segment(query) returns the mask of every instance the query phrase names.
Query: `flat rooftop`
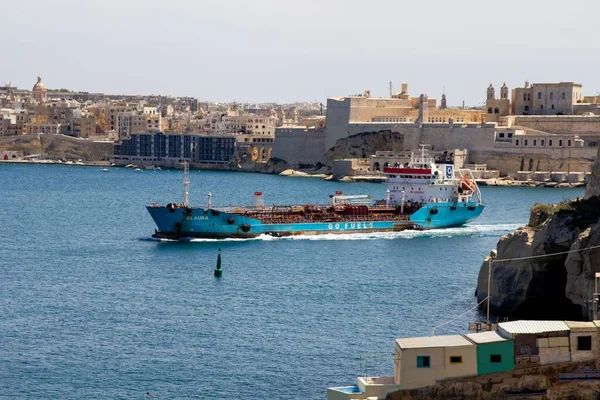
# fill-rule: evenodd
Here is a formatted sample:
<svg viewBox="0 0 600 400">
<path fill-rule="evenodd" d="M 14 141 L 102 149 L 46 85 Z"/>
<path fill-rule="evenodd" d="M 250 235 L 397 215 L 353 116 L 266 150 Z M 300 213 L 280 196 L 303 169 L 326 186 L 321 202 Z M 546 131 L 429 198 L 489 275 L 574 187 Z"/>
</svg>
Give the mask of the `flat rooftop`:
<svg viewBox="0 0 600 400">
<path fill-rule="evenodd" d="M 396 342 L 401 349 L 420 348 L 452 347 L 469 346 L 473 346 L 475 345 L 461 335 L 447 335 L 445 336 L 432 336 L 426 337 L 404 338 L 396 339 Z"/>
</svg>

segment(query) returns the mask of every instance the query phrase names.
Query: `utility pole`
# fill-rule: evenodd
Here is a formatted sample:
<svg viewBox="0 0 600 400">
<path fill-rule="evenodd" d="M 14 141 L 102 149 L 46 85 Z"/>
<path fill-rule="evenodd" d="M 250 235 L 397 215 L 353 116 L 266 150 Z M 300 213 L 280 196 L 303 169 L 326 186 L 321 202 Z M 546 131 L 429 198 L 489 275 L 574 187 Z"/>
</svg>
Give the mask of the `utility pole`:
<svg viewBox="0 0 600 400">
<path fill-rule="evenodd" d="M 487 299 L 487 322 L 488 330 L 492 329 L 491 328 L 490 321 L 490 312 L 491 292 L 491 273 L 492 265 L 493 261 L 491 256 L 489 257 L 488 266 L 488 276 Z"/>
<path fill-rule="evenodd" d="M 593 299 L 592 303 L 593 307 L 593 321 L 598 320 L 598 308 L 600 299 L 600 295 L 598 292 L 598 285 L 600 278 L 600 273 L 595 273 L 595 281 Z"/>
</svg>

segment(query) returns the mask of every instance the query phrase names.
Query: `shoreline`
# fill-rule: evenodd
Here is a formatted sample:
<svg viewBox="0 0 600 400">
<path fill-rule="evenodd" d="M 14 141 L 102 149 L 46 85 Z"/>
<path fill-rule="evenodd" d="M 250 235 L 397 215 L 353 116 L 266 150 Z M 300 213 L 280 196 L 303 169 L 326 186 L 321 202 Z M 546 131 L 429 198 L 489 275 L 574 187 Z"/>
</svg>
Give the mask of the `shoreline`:
<svg viewBox="0 0 600 400">
<path fill-rule="evenodd" d="M 267 174 L 295 178 L 309 178 L 346 183 L 383 183 L 387 180 L 384 176 L 371 175 L 364 175 L 346 176 L 336 179 L 331 174 L 319 173 L 313 173 L 290 169 L 277 173 L 265 173 Z M 523 181 L 499 178 L 501 179 L 477 179 L 476 181 L 479 186 L 499 187 L 521 187 L 568 188 L 582 188 L 586 187 L 586 182 L 580 182 L 570 183 L 566 182 L 534 181 L 533 180 Z M 0 164 L 18 164 L 41 165 L 57 165 L 91 167 L 100 167 L 123 168 L 131 169 L 132 167 L 112 165 L 109 161 L 105 161 L 59 162 L 55 160 L 0 160 Z M 231 172 L 241 172 L 266 174 L 263 172 L 241 169 L 224 170 Z M 217 168 L 197 169 L 200 170 L 223 171 L 223 169 Z M 163 170 L 178 170 L 178 168 L 172 168 L 164 167 Z M 146 169 L 153 169 L 146 167 L 140 167 L 136 166 L 135 168 Z"/>
<path fill-rule="evenodd" d="M 38 160 L 34 161 L 28 160 L 0 160 L 0 164 L 25 164 L 40 165 L 38 164 L 47 165 L 59 165 L 74 166 L 97 167 L 111 167 L 111 163 L 108 161 L 99 161 L 71 162 L 73 161 L 65 162 L 60 162 L 53 160 Z"/>
</svg>

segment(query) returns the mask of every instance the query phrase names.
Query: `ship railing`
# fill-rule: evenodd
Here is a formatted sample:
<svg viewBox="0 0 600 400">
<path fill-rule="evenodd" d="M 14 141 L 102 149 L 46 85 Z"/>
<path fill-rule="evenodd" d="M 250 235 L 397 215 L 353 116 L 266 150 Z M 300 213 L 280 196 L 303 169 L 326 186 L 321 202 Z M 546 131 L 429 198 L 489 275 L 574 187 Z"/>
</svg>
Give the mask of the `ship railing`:
<svg viewBox="0 0 600 400">
<path fill-rule="evenodd" d="M 281 224 L 304 223 L 332 223 L 355 222 L 382 221 L 405 221 L 409 220 L 410 216 L 405 214 L 403 215 L 390 214 L 370 215 L 345 215 L 341 216 L 336 214 L 314 215 L 309 214 L 305 216 L 298 215 L 286 216 L 275 216 L 261 215 L 256 217 L 264 224 Z"/>
<path fill-rule="evenodd" d="M 459 175 L 459 177 L 463 177 L 465 176 L 469 178 L 472 183 L 475 187 L 475 193 L 477 197 L 480 204 L 482 203 L 482 196 L 478 185 L 476 182 L 471 170 L 469 169 L 458 169 L 457 171 Z"/>
</svg>

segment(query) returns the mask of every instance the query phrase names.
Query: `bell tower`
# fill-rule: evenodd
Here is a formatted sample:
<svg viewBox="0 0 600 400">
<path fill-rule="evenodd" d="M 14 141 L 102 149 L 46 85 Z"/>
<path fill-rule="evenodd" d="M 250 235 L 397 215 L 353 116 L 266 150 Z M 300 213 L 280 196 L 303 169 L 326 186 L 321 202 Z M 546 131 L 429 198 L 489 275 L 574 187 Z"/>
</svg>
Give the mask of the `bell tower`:
<svg viewBox="0 0 600 400">
<path fill-rule="evenodd" d="M 487 89 L 487 100 L 494 100 L 495 98 L 495 90 L 492 84 L 490 83 L 489 87 Z"/>
</svg>

